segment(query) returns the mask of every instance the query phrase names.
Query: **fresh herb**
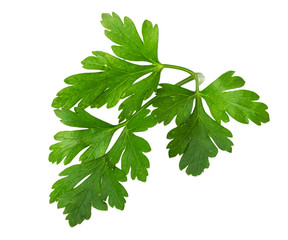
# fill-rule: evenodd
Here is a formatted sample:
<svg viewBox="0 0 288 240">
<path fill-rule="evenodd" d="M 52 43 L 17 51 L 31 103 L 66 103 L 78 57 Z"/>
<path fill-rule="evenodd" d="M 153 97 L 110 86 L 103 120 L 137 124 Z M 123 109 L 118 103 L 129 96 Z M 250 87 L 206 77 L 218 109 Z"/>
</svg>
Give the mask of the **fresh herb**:
<svg viewBox="0 0 288 240">
<path fill-rule="evenodd" d="M 151 150 L 148 142 L 134 133 L 145 131 L 161 122 L 167 125 L 175 118 L 177 126 L 168 133 L 167 137 L 172 140 L 168 143 L 169 157 L 182 156 L 180 162 L 180 169 L 186 169 L 187 174 L 197 176 L 209 167 L 209 158 L 215 157 L 220 149 L 231 153 L 233 142 L 229 139 L 233 136 L 230 131 L 221 125 L 221 121 L 228 122 L 230 116 L 241 123 L 248 123 L 249 119 L 256 124 L 260 125 L 269 121 L 266 104 L 256 101 L 260 98 L 256 93 L 246 90 L 239 90 L 245 83 L 241 77 L 235 76 L 233 71 L 226 72 L 204 89 L 200 91 L 200 85 L 203 80 L 203 75 L 183 67 L 160 63 L 158 59 L 158 26 L 145 19 L 142 27 L 142 36 L 139 35 L 134 24 L 131 19 L 125 17 L 123 22 L 117 14 L 102 14 L 102 25 L 106 28 L 105 35 L 117 45 L 111 46 L 116 57 L 102 51 L 97 51 L 82 61 L 84 68 L 98 71 L 77 74 L 64 79 L 69 86 L 59 91 L 52 104 L 57 115 L 65 125 L 82 129 L 70 131 L 63 131 L 56 134 L 54 139 L 58 141 L 50 147 L 49 161 L 58 164 L 63 161 L 66 166 L 83 150 L 79 157 L 80 163 L 69 167 L 59 174 L 63 177 L 53 185 L 53 191 L 50 195 L 50 203 L 58 202 L 58 208 L 65 208 L 64 214 L 68 214 L 66 218 L 71 226 L 79 224 L 85 219 L 90 219 L 92 207 L 101 210 L 107 210 L 108 206 L 124 209 L 125 203 L 125 198 L 129 195 L 121 183 L 127 181 L 127 176 L 130 172 L 131 178 L 145 182 L 148 175 L 149 161 L 144 154 Z M 112 125 L 93 116 L 84 109 L 88 107 L 99 108 L 105 105 L 109 108 L 116 106 L 121 99 L 119 119 L 119 125 Z M 165 83 L 159 84 L 161 72 L 165 67 L 183 71 L 189 74 L 187 78 L 173 85 Z M 121 129 L 121 133 L 113 145 L 107 150 L 114 133 Z M 181 86 L 195 80 L 195 91 L 190 90 Z M 211 116 L 204 111 L 204 99 L 210 110 Z M 143 65 L 134 64 L 138 61 L 147 63 Z M 151 106 L 155 108 L 152 112 L 147 108 Z M 151 98 L 155 91 L 156 96 Z M 70 110 L 74 106 L 74 111 Z"/>
</svg>

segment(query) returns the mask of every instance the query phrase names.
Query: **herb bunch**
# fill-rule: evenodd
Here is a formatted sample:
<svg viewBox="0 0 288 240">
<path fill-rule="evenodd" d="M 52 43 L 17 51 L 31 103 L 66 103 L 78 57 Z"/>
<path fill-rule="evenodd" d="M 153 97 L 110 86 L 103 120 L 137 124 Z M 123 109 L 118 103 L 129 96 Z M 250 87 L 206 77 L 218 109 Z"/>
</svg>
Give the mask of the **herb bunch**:
<svg viewBox="0 0 288 240">
<path fill-rule="evenodd" d="M 204 89 L 200 91 L 200 85 L 203 80 L 203 75 L 181 66 L 160 63 L 158 59 L 158 42 L 159 28 L 146 19 L 142 26 L 142 37 L 138 32 L 132 20 L 125 16 L 124 21 L 115 13 L 111 14 L 102 14 L 102 25 L 106 28 L 105 34 L 115 45 L 111 47 L 116 56 L 100 51 L 94 51 L 92 55 L 82 61 L 83 67 L 89 70 L 98 70 L 66 77 L 65 81 L 69 86 L 59 91 L 52 104 L 55 109 L 55 113 L 65 125 L 77 128 L 77 130 L 58 132 L 54 137 L 58 142 L 50 147 L 49 161 L 53 163 L 60 163 L 69 164 L 83 150 L 79 158 L 80 163 L 70 166 L 59 174 L 62 178 L 55 182 L 50 198 L 50 203 L 58 202 L 58 208 L 63 208 L 70 226 L 74 226 L 91 217 L 91 207 L 101 210 L 107 210 L 109 205 L 123 211 L 128 194 L 123 185 L 130 171 L 131 178 L 145 182 L 148 175 L 149 161 L 145 154 L 151 150 L 149 143 L 136 133 L 145 131 L 162 122 L 167 125 L 175 118 L 177 126 L 168 132 L 167 138 L 171 140 L 167 147 L 169 151 L 169 157 L 181 156 L 179 167 L 186 170 L 187 175 L 199 176 L 209 165 L 209 158 L 215 157 L 220 149 L 231 153 L 233 144 L 231 140 L 232 134 L 228 129 L 222 126 L 221 122 L 229 122 L 229 116 L 241 123 L 247 124 L 249 120 L 258 125 L 269 121 L 266 104 L 256 101 L 260 98 L 255 92 L 240 89 L 245 83 L 241 77 L 235 76 L 233 71 L 226 72 Z M 105 105 L 109 108 L 115 107 L 123 99 L 119 107 L 119 124 L 114 125 L 93 116 L 85 110 L 87 107 L 100 108 Z M 176 84 L 160 83 L 161 71 L 166 68 L 170 68 L 186 72 L 189 76 Z M 122 131 L 115 143 L 111 147 L 109 144 L 114 134 L 118 130 Z M 195 91 L 183 87 L 187 82 L 195 81 Z M 208 105 L 211 115 L 207 114 L 203 106 L 204 101 Z M 152 112 L 148 109 L 149 105 L 155 107 Z M 148 63 L 138 65 L 136 61 Z M 152 98 L 153 93 L 157 94 Z"/>
</svg>

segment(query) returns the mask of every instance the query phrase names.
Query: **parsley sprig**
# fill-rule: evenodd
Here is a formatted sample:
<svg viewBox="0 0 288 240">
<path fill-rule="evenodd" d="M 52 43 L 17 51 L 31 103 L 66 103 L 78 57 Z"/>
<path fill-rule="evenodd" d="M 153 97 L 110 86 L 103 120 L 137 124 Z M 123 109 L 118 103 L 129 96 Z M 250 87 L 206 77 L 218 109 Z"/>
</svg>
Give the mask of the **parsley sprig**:
<svg viewBox="0 0 288 240">
<path fill-rule="evenodd" d="M 76 74 L 64 79 L 69 86 L 59 91 L 52 104 L 55 109 L 55 114 L 60 118 L 62 123 L 68 126 L 78 128 L 77 130 L 59 132 L 55 136 L 56 143 L 50 147 L 49 162 L 69 164 L 78 154 L 80 163 L 70 166 L 59 174 L 62 178 L 53 185 L 53 190 L 50 196 L 50 203 L 58 202 L 58 208 L 65 208 L 64 213 L 71 226 L 79 224 L 85 219 L 90 219 L 92 207 L 101 210 L 107 210 L 109 205 L 123 211 L 128 194 L 122 184 L 130 173 L 131 178 L 145 182 L 148 175 L 149 161 L 145 154 L 151 150 L 149 143 L 136 133 L 145 131 L 162 122 L 167 125 L 175 118 L 177 126 L 168 133 L 167 138 L 171 140 L 167 147 L 169 151 L 169 158 L 181 154 L 180 169 L 185 169 L 188 175 L 198 176 L 209 166 L 209 158 L 215 157 L 220 149 L 231 153 L 233 144 L 231 140 L 232 134 L 228 129 L 222 126 L 221 122 L 229 122 L 229 116 L 242 123 L 246 123 L 250 120 L 258 125 L 270 121 L 265 103 L 257 102 L 259 96 L 254 92 L 240 89 L 245 83 L 241 77 L 235 76 L 233 71 L 226 72 L 204 89 L 200 90 L 202 75 L 184 67 L 168 64 L 162 64 L 158 59 L 158 40 L 159 28 L 146 19 L 142 26 L 142 36 L 140 36 L 132 20 L 125 16 L 124 21 L 115 13 L 102 15 L 102 25 L 106 28 L 105 34 L 115 45 L 111 47 L 116 56 L 100 51 L 94 51 L 92 55 L 81 61 L 85 69 L 98 71 Z M 87 107 L 100 108 L 105 105 L 109 108 L 116 106 L 121 99 L 120 109 L 119 124 L 114 125 L 93 116 L 85 110 Z M 170 68 L 186 72 L 189 76 L 175 84 L 160 83 L 161 71 L 166 68 Z M 121 133 L 115 143 L 110 147 L 110 142 L 115 132 L 121 129 Z M 195 80 L 195 91 L 182 87 L 187 83 Z M 212 116 L 205 112 L 203 105 L 205 100 Z M 136 64 L 137 60 L 146 64 Z M 147 108 L 152 105 L 153 112 Z M 157 94 L 152 98 L 153 93 Z"/>
</svg>

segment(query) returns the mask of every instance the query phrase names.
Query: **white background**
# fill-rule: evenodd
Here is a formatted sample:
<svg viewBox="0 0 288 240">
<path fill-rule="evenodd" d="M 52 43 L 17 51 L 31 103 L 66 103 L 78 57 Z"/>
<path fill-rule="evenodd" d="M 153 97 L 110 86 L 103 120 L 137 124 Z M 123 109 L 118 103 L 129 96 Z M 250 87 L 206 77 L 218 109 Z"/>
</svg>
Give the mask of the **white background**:
<svg viewBox="0 0 288 240">
<path fill-rule="evenodd" d="M 142 1 L 77 1 L 69 0 L 31 1 L 9 0 L 0 3 L 1 36 L 0 40 L 1 116 L 1 156 L 0 239 L 6 239 L 141 239 L 193 239 L 202 240 L 219 239 L 223 240 L 288 239 L 288 203 L 287 189 L 288 181 L 287 132 L 287 91 L 288 37 L 287 32 L 288 18 L 286 1 L 245 0 L 237 1 L 212 0 Z M 246 80 L 245 88 L 257 92 L 269 107 L 270 122 L 259 127 L 253 124 L 245 125 L 232 121 L 225 126 L 233 132 L 233 153 L 220 152 L 217 157 L 210 160 L 211 166 L 199 177 L 188 176 L 178 168 L 179 157 L 168 159 L 166 134 L 174 125 L 159 125 L 143 134 L 152 147 L 152 152 L 147 154 L 151 164 L 148 181 L 144 183 L 130 180 L 124 184 L 129 194 L 124 212 L 110 208 L 108 212 L 101 212 L 93 209 L 91 219 L 71 229 L 61 210 L 57 209 L 55 204 L 49 205 L 51 186 L 58 178 L 58 173 L 65 167 L 61 164 L 57 166 L 48 162 L 49 146 L 54 143 L 53 136 L 56 132 L 67 128 L 59 122 L 50 105 L 57 92 L 65 86 L 63 78 L 83 71 L 80 62 L 94 50 L 111 52 L 110 47 L 112 43 L 105 37 L 100 22 L 102 13 L 116 11 L 121 17 L 129 16 L 140 29 L 142 22 L 147 18 L 160 27 L 159 58 L 161 62 L 185 66 L 206 76 L 204 87 L 226 71 L 233 70 Z M 117 124 L 117 111 L 103 108 L 93 111 L 94 115 Z M 161 82 L 176 82 L 187 76 L 175 70 L 164 70 Z"/>
</svg>

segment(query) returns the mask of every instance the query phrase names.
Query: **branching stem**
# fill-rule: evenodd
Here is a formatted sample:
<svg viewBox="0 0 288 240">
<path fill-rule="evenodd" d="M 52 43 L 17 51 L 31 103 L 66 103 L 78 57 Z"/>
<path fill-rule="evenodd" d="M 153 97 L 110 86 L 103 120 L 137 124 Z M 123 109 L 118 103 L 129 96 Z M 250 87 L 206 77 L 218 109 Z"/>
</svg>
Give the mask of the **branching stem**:
<svg viewBox="0 0 288 240">
<path fill-rule="evenodd" d="M 181 86 L 193 80 L 197 81 L 196 82 L 196 92 L 199 92 L 199 81 L 197 77 L 197 74 L 191 70 L 187 68 L 179 66 L 167 64 L 162 64 L 164 65 L 160 65 L 164 68 L 168 68 L 180 70 L 186 72 L 190 74 L 188 77 L 175 84 L 177 86 Z M 156 98 L 157 97 L 154 97 L 151 99 L 146 103 L 136 112 L 128 119 L 125 121 L 117 125 L 117 129 L 124 127 L 128 124 L 129 120 L 133 118 L 136 115 L 142 110 L 148 108 L 151 104 L 152 106 L 153 102 Z"/>
</svg>

